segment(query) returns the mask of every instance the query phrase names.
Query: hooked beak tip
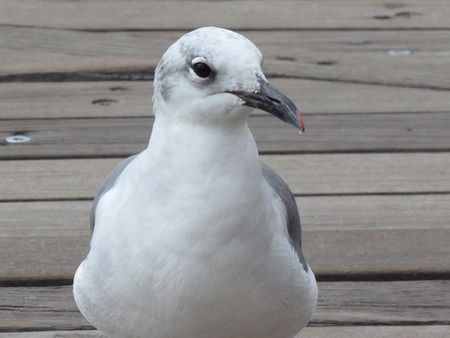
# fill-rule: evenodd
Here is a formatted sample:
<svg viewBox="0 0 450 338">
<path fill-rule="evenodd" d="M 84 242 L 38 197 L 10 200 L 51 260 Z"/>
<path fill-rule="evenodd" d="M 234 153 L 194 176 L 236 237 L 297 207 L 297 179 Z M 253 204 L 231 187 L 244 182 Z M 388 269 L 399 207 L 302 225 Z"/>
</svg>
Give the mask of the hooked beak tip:
<svg viewBox="0 0 450 338">
<path fill-rule="evenodd" d="M 303 119 L 299 110 L 297 109 L 295 112 L 296 115 L 300 126 L 300 133 L 305 132 L 305 128 Z"/>
</svg>

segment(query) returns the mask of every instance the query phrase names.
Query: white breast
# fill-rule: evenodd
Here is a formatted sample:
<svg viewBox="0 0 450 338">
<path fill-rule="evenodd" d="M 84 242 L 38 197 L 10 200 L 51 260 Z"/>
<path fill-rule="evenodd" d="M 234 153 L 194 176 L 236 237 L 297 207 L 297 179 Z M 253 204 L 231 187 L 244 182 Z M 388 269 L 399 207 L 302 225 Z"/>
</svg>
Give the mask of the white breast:
<svg viewBox="0 0 450 338">
<path fill-rule="evenodd" d="M 203 166 L 201 160 L 190 167 L 191 159 L 180 158 L 175 169 L 173 161 L 144 152 L 125 169 L 114 187 L 103 196 L 97 206 L 95 230 L 89 255 L 76 273 L 74 287 L 76 300 L 83 314 L 92 324 L 112 337 L 149 338 L 223 338 L 239 337 L 260 338 L 286 338 L 294 336 L 308 321 L 314 310 L 317 295 L 314 274 L 305 272 L 287 239 L 282 208 L 273 201 L 272 191 L 262 180 L 257 153 L 250 149 L 251 154 L 240 155 L 216 166 Z"/>
</svg>

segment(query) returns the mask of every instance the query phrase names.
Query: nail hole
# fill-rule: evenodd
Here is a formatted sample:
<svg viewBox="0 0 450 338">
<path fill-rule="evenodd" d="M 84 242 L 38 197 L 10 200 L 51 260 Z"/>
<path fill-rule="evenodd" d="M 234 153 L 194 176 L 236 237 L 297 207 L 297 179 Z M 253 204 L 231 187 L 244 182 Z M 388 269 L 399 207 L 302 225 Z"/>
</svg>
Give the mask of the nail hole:
<svg viewBox="0 0 450 338">
<path fill-rule="evenodd" d="M 328 66 L 333 65 L 337 62 L 336 61 L 326 60 L 322 61 L 318 61 L 317 64 L 318 65 L 323 65 Z"/>
<path fill-rule="evenodd" d="M 400 12 L 395 14 L 396 17 L 400 17 L 411 18 L 413 16 L 419 16 L 420 14 L 421 13 L 413 12 L 406 11 L 404 12 Z"/>
<path fill-rule="evenodd" d="M 409 132 L 413 130 L 412 128 L 407 128 L 406 130 Z"/>
<path fill-rule="evenodd" d="M 392 17 L 388 14 L 376 14 L 373 16 L 375 19 L 384 20 L 389 19 Z"/>
<path fill-rule="evenodd" d="M 110 99 L 98 99 L 100 100 L 96 100 L 92 101 L 92 104 L 96 104 L 106 106 L 113 104 L 118 103 L 118 100 Z"/>
<path fill-rule="evenodd" d="M 276 57 L 277 60 L 288 61 L 296 61 L 296 58 L 292 57 L 284 56 L 280 56 Z"/>
</svg>

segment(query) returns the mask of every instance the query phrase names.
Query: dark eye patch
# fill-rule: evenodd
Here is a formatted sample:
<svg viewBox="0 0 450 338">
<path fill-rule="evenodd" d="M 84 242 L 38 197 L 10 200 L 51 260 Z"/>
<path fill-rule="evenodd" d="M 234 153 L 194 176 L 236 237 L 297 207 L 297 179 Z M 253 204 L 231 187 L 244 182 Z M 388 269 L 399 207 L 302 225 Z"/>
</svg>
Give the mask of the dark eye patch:
<svg viewBox="0 0 450 338">
<path fill-rule="evenodd" d="M 211 68 L 206 64 L 202 62 L 198 62 L 193 65 L 192 68 L 197 75 L 202 78 L 207 78 L 211 73 Z"/>
</svg>

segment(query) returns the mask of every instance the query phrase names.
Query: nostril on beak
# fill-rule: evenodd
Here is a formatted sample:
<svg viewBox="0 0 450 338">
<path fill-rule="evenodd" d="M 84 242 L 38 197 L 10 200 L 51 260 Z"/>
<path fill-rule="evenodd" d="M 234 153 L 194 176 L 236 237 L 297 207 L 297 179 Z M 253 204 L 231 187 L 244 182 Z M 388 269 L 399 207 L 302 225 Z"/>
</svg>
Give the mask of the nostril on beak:
<svg viewBox="0 0 450 338">
<path fill-rule="evenodd" d="M 275 98 L 268 96 L 269 99 L 273 102 L 278 103 L 276 104 L 281 104 L 281 101 Z"/>
</svg>

